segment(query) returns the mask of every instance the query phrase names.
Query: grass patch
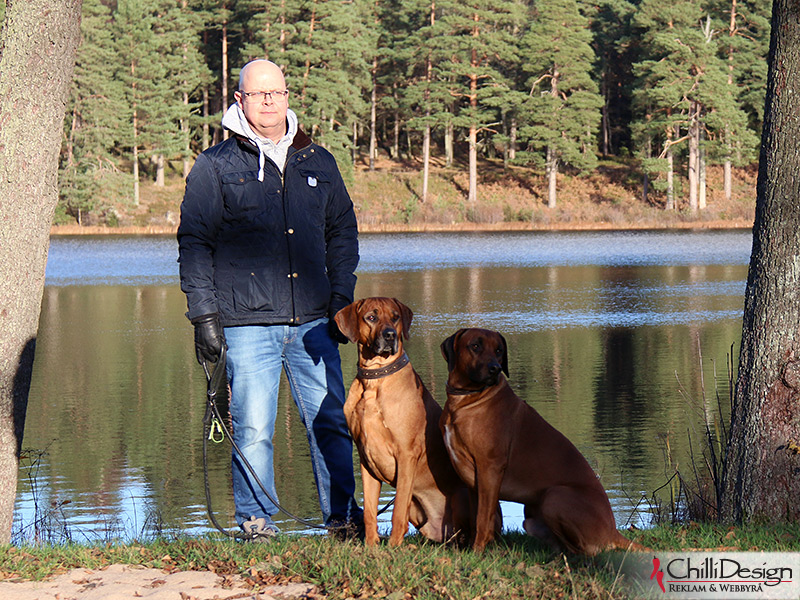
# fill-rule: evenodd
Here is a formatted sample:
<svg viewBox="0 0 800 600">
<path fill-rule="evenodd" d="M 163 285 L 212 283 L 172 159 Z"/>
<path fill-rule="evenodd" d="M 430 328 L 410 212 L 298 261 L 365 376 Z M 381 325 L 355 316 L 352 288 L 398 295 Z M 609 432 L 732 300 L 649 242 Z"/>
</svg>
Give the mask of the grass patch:
<svg viewBox="0 0 800 600">
<path fill-rule="evenodd" d="M 329 536 L 281 536 L 267 543 L 244 543 L 210 537 L 198 539 L 180 539 L 139 544 L 91 546 L 75 545 L 0 548 L 0 571 L 4 580 L 36 580 L 77 567 L 96 569 L 112 564 L 134 564 L 171 571 L 190 570 L 208 570 L 220 575 L 239 574 L 255 589 L 262 586 L 294 582 L 307 582 L 315 585 L 319 594 L 331 599 L 363 598 L 418 599 L 448 598 L 470 600 L 475 598 L 500 597 L 510 599 L 535 598 L 624 598 L 611 563 L 601 558 L 590 560 L 579 557 L 566 558 L 553 554 L 522 533 L 506 534 L 482 555 L 433 543 L 414 535 L 399 548 L 380 547 L 368 548 L 356 541 L 340 542 Z"/>
<path fill-rule="evenodd" d="M 328 536 L 281 535 L 267 543 L 241 543 L 217 536 L 155 540 L 147 543 L 0 547 L 0 578 L 7 580 L 36 580 L 77 567 L 96 569 L 112 564 L 133 564 L 170 571 L 205 570 L 221 575 L 241 575 L 255 591 L 261 586 L 303 581 L 315 585 L 319 596 L 332 599 L 386 598 L 392 600 L 418 599 L 535 598 L 625 599 L 629 597 L 614 565 L 619 556 L 603 555 L 593 558 L 558 555 L 520 532 L 505 533 L 483 553 L 431 543 L 419 536 L 410 536 L 400 548 L 390 548 L 384 544 L 371 549 L 356 541 L 340 541 Z M 631 538 L 655 550 L 668 551 L 695 549 L 726 551 L 800 551 L 800 525 L 731 527 L 709 524 L 686 524 L 625 533 Z"/>
</svg>

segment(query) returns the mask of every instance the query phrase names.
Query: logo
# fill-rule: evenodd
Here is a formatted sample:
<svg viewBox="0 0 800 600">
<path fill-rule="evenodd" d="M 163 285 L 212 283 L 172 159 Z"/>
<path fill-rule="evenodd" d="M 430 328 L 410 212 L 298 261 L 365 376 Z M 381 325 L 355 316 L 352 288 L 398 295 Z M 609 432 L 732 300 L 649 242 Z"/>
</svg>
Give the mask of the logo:
<svg viewBox="0 0 800 600">
<path fill-rule="evenodd" d="M 662 592 L 663 593 L 667 593 L 663 582 L 664 576 L 663 570 L 660 567 L 660 561 L 657 557 L 653 557 L 653 570 L 650 579 L 656 578 L 658 584 Z"/>
<path fill-rule="evenodd" d="M 652 557 L 652 563 L 646 573 L 650 575 L 646 587 L 656 597 L 673 598 L 731 599 L 766 598 L 800 598 L 800 553 L 774 553 L 740 552 L 718 553 L 688 552 L 683 554 L 667 553 Z M 643 578 L 648 576 L 641 570 L 639 575 Z"/>
</svg>

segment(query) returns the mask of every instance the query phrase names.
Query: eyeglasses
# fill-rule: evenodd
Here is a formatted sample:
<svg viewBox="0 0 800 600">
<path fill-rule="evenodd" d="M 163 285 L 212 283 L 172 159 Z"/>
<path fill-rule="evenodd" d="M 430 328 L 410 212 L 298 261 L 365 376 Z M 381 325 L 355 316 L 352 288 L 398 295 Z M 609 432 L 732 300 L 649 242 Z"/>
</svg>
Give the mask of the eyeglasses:
<svg viewBox="0 0 800 600">
<path fill-rule="evenodd" d="M 246 92 L 239 90 L 239 92 L 245 101 L 251 101 L 255 102 L 259 101 L 263 102 L 269 100 L 272 102 L 282 102 L 286 100 L 289 92 L 289 90 L 277 91 L 260 91 Z"/>
</svg>

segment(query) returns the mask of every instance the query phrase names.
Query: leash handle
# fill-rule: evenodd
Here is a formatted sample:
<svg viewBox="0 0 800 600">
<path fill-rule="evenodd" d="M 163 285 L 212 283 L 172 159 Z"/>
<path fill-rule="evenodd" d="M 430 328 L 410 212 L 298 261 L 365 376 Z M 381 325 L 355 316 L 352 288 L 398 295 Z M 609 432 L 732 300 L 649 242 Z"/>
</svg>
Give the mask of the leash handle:
<svg viewBox="0 0 800 600">
<path fill-rule="evenodd" d="M 225 368 L 227 355 L 227 351 L 224 343 L 221 348 L 221 351 L 214 368 L 213 373 L 210 372 L 208 362 L 204 359 L 201 364 L 203 368 L 207 381 L 207 393 L 210 399 L 215 395 L 221 384 L 226 370 Z"/>
</svg>

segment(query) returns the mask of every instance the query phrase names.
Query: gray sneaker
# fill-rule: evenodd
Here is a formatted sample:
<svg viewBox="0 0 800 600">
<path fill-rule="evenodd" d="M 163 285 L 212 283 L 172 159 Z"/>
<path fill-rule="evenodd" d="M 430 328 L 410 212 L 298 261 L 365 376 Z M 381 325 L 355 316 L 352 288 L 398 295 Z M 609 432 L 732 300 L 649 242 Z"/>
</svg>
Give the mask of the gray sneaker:
<svg viewBox="0 0 800 600">
<path fill-rule="evenodd" d="M 250 541 L 262 542 L 274 537 L 278 534 L 278 530 L 273 526 L 267 526 L 267 520 L 264 518 L 257 518 L 252 515 L 250 519 L 242 523 L 242 528 Z"/>
</svg>

